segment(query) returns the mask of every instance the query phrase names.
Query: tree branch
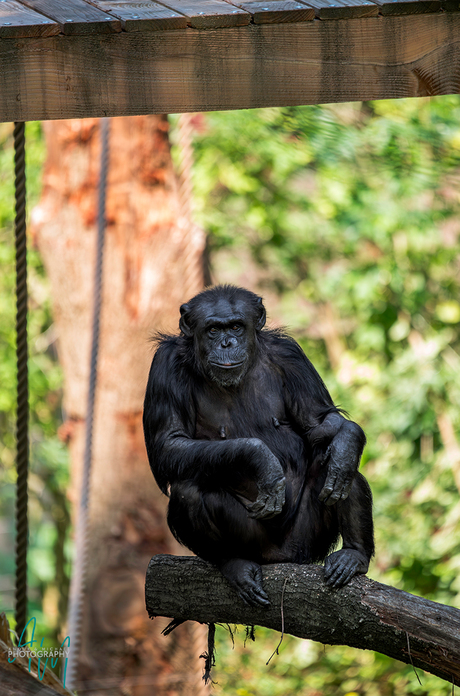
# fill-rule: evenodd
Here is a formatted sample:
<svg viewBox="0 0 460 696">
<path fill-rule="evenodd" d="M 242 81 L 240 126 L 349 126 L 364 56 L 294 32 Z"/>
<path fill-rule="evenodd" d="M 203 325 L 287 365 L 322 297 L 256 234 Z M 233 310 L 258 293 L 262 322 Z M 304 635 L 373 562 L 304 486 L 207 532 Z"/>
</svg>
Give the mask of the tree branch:
<svg viewBox="0 0 460 696">
<path fill-rule="evenodd" d="M 323 581 L 323 568 L 313 565 L 281 564 L 262 566 L 264 586 L 272 605 L 267 608 L 252 608 L 243 603 L 217 569 L 199 558 L 158 555 L 150 560 L 146 578 L 146 605 L 150 618 L 162 616 L 183 620 L 264 626 L 281 631 L 281 610 L 284 614 L 284 631 L 293 635 L 333 645 L 341 644 L 364 649 L 374 650 L 432 673 L 460 687 L 460 610 L 412 595 L 361 576 L 355 577 L 349 585 L 338 590 L 329 589 Z M 280 602 L 284 585 L 283 608 Z"/>
</svg>

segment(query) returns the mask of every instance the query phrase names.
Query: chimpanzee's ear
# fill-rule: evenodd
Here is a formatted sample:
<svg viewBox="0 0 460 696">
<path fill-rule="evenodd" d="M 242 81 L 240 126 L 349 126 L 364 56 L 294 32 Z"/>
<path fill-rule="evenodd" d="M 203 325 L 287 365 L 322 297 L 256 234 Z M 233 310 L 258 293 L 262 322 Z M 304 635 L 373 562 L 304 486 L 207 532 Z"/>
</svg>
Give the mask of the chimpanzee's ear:
<svg viewBox="0 0 460 696">
<path fill-rule="evenodd" d="M 257 304 L 258 318 L 255 325 L 256 330 L 259 331 L 263 328 L 266 322 L 266 311 L 261 297 L 257 297 Z"/>
<path fill-rule="evenodd" d="M 190 308 L 188 304 L 183 304 L 180 308 L 181 317 L 179 322 L 179 326 L 180 330 L 185 336 L 189 338 L 193 336 L 193 333 L 188 324 Z"/>
</svg>

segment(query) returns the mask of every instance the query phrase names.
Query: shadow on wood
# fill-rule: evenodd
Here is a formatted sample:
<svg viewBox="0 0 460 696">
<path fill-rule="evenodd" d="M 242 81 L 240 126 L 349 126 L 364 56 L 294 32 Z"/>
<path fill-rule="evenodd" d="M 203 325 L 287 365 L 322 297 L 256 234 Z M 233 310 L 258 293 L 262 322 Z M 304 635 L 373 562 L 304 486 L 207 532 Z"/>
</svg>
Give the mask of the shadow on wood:
<svg viewBox="0 0 460 696">
<path fill-rule="evenodd" d="M 251 625 L 258 625 L 281 631 L 283 610 L 285 633 L 325 643 L 374 650 L 432 673 L 460 687 L 460 610 L 421 598 L 361 576 L 355 577 L 348 586 L 333 591 L 324 584 L 322 567 L 314 565 L 279 564 L 263 566 L 264 587 L 271 601 L 270 608 L 252 608 L 242 602 L 218 570 L 208 563 L 198 558 L 157 555 L 150 560 L 146 578 L 146 606 L 150 617 L 163 616 L 181 620 Z M 283 608 L 281 601 L 284 586 Z"/>
</svg>

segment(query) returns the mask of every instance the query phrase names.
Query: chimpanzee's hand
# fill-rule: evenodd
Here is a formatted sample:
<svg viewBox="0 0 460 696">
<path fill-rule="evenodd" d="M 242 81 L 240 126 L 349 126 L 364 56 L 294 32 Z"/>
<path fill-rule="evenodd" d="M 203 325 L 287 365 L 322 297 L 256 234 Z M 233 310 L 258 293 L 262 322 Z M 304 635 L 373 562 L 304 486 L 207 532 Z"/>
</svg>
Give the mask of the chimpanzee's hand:
<svg viewBox="0 0 460 696">
<path fill-rule="evenodd" d="M 352 486 L 354 478 L 357 472 L 362 451 L 362 446 L 355 443 L 353 439 L 347 437 L 347 433 L 341 430 L 332 441 L 327 450 L 325 455 L 324 464 L 328 466 L 328 471 L 325 483 L 319 495 L 319 500 L 323 502 L 327 505 L 332 505 L 340 500 L 345 500 L 348 496 Z"/>
<path fill-rule="evenodd" d="M 245 507 L 247 509 L 249 517 L 257 519 L 268 519 L 275 516 L 281 512 L 285 501 L 285 477 L 275 482 L 271 486 L 267 486 L 263 488 L 259 486 L 258 498 L 254 501 L 250 501 L 243 496 L 237 494 L 236 496 Z"/>
<path fill-rule="evenodd" d="M 326 558 L 324 568 L 325 583 L 332 587 L 337 588 L 341 587 L 349 582 L 355 575 L 367 573 L 369 565 L 368 558 L 360 551 L 353 549 L 345 548 L 333 553 Z"/>
<path fill-rule="evenodd" d="M 262 571 L 260 565 L 254 562 L 243 559 L 236 558 L 223 561 L 218 564 L 221 571 L 236 591 L 239 597 L 250 606 L 269 606 L 270 602 L 263 588 Z"/>
<path fill-rule="evenodd" d="M 250 440 L 250 461 L 249 466 L 254 469 L 254 482 L 257 486 L 257 497 L 253 502 L 242 495 L 236 494 L 237 499 L 244 505 L 248 512 L 249 517 L 257 519 L 267 519 L 275 516 L 281 512 L 285 501 L 285 481 L 284 472 L 278 459 L 262 441 L 254 438 Z"/>
</svg>

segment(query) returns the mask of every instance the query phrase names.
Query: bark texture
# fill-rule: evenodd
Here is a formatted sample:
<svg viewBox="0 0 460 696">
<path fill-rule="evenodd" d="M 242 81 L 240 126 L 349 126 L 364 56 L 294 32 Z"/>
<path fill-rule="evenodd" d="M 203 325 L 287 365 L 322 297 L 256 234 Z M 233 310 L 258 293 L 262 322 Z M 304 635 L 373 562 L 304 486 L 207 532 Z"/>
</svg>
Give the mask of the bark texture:
<svg viewBox="0 0 460 696">
<path fill-rule="evenodd" d="M 111 124 L 100 348 L 93 444 L 93 464 L 91 481 L 89 566 L 79 678 L 85 693 L 98 694 L 152 694 L 199 693 L 195 673 L 199 669 L 187 661 L 194 629 L 191 625 L 170 642 L 159 641 L 145 615 L 143 598 L 145 569 L 152 553 L 175 551 L 176 545 L 165 525 L 165 499 L 155 485 L 146 457 L 141 421 L 144 391 L 153 350 L 149 337 L 156 331 L 177 331 L 180 304 L 203 288 L 201 259 L 205 241 L 201 232 L 181 217 L 168 140 L 168 123 L 165 115 L 112 119 Z M 47 151 L 42 199 L 32 218 L 32 230 L 50 280 L 59 353 L 65 376 L 64 401 L 66 420 L 61 433 L 70 445 L 72 472 L 71 500 L 76 508 L 81 477 L 89 369 L 100 144 L 98 119 L 44 123 Z M 199 655 L 205 646 L 205 636 L 193 653 Z"/>
<path fill-rule="evenodd" d="M 338 590 L 329 589 L 323 581 L 323 568 L 313 565 L 279 564 L 263 566 L 264 587 L 271 602 L 270 608 L 252 608 L 242 602 L 218 570 L 201 559 L 159 555 L 151 559 L 146 576 L 146 606 L 150 617 L 165 616 L 179 620 L 192 620 L 204 623 L 212 622 L 263 626 L 281 631 L 284 623 L 284 631 L 296 636 L 334 645 L 342 644 L 357 648 L 374 650 L 432 673 L 452 683 L 460 686 L 460 610 L 421 598 L 361 576 L 355 577 L 350 584 Z"/>
</svg>

